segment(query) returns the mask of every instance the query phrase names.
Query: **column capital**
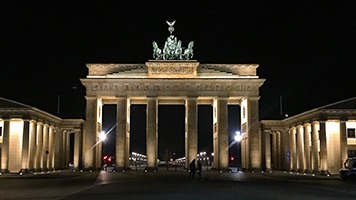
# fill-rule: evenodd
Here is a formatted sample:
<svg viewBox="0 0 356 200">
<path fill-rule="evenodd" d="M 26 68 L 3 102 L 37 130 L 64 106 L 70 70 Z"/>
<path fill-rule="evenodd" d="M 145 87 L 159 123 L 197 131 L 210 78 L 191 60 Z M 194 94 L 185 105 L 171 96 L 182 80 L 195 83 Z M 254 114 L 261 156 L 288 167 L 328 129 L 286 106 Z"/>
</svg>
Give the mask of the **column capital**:
<svg viewBox="0 0 356 200">
<path fill-rule="evenodd" d="M 296 128 L 298 129 L 304 126 L 302 125 L 297 125 Z"/>
<path fill-rule="evenodd" d="M 260 98 L 260 96 L 254 96 L 246 98 L 248 100 L 257 100 L 257 102 Z"/>
<path fill-rule="evenodd" d="M 308 122 L 307 122 L 303 124 L 303 127 L 306 127 L 312 125 Z"/>
<path fill-rule="evenodd" d="M 310 123 L 313 125 L 319 124 L 319 121 L 314 121 Z"/>
<path fill-rule="evenodd" d="M 99 98 L 96 96 L 85 96 L 85 99 L 88 100 L 95 100 Z"/>
</svg>

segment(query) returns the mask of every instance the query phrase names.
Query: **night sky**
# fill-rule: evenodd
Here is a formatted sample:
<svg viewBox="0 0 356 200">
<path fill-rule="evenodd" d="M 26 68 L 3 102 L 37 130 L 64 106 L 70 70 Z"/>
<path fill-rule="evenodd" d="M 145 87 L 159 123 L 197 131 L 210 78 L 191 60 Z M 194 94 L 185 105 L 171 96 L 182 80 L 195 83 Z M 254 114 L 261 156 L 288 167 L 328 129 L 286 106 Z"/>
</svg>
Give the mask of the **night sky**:
<svg viewBox="0 0 356 200">
<path fill-rule="evenodd" d="M 79 79 L 87 77 L 86 63 L 143 63 L 152 58 L 152 41 L 156 41 L 161 47 L 169 34 L 166 22 L 176 20 L 174 35 L 186 46 L 190 40 L 195 40 L 194 57 L 201 63 L 259 63 L 258 76 L 266 80 L 260 91 L 260 119 L 281 119 L 280 110 L 280 96 L 283 101 L 283 114 L 294 115 L 311 109 L 355 96 L 355 18 L 353 14 L 356 5 L 353 0 L 329 1 L 293 1 L 289 0 L 273 1 L 255 1 L 251 0 L 237 1 L 220 1 L 213 3 L 206 1 L 145 1 L 109 2 L 94 3 L 71 1 L 0 1 L 0 43 L 0 96 L 35 107 L 64 118 L 85 118 L 85 89 Z M 181 154 L 184 150 L 184 106 L 159 106 L 160 157 L 166 150 Z M 145 106 L 138 105 L 131 108 L 131 150 L 145 153 Z M 209 116 L 212 111 L 210 106 L 199 106 L 199 151 L 211 151 L 212 146 L 211 137 L 212 128 Z M 239 106 L 229 106 L 229 130 L 231 137 L 238 128 Z M 104 129 L 110 128 L 115 122 L 115 112 L 113 106 L 105 106 Z M 107 141 L 105 152 L 113 151 Z M 59 96 L 60 108 L 57 114 Z"/>
</svg>

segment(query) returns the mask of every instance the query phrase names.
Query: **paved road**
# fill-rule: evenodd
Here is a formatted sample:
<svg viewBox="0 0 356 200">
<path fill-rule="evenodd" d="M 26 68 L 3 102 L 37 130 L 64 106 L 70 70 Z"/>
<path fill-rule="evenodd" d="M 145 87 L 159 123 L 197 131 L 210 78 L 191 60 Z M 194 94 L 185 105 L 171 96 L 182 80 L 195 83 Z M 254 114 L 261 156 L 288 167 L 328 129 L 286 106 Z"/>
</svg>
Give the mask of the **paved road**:
<svg viewBox="0 0 356 200">
<path fill-rule="evenodd" d="M 203 180 L 193 179 L 195 180 L 188 179 L 188 173 L 184 171 L 167 171 L 161 170 L 156 173 L 145 173 L 141 171 L 132 171 L 109 173 L 104 171 L 98 172 L 66 172 L 35 175 L 27 175 L 23 176 L 13 175 L 4 175 L 0 177 L 0 199 L 63 199 L 67 200 L 82 199 L 176 199 L 202 199 L 206 200 L 215 199 L 284 199 L 356 199 L 356 182 L 345 182 L 341 180 L 336 176 L 316 176 L 297 174 L 291 174 L 282 172 L 264 173 L 230 173 L 208 172 L 203 173 Z"/>
</svg>

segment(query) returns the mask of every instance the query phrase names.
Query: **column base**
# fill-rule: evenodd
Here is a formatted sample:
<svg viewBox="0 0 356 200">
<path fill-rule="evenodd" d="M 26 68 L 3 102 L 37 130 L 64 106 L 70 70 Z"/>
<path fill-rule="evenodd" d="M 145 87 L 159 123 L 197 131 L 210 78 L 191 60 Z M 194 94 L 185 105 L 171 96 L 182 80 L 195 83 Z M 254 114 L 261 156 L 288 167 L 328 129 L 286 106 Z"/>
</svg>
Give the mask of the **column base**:
<svg viewBox="0 0 356 200">
<path fill-rule="evenodd" d="M 156 167 L 146 167 L 144 170 L 145 173 L 150 172 L 157 172 L 158 170 L 158 168 Z"/>
<path fill-rule="evenodd" d="M 115 171 L 119 172 L 123 172 L 131 170 L 131 168 L 129 167 L 118 167 L 114 169 L 116 170 Z"/>
<path fill-rule="evenodd" d="M 321 170 L 320 174 L 323 175 L 330 175 L 331 173 L 327 170 Z"/>
<path fill-rule="evenodd" d="M 29 173 L 29 169 L 22 169 L 18 172 L 24 174 L 28 174 Z"/>
<path fill-rule="evenodd" d="M 225 172 L 231 172 L 231 169 L 227 168 L 214 168 L 214 167 L 210 169 L 211 171 L 222 172 L 220 173 Z"/>
<path fill-rule="evenodd" d="M 7 169 L 1 169 L 1 173 L 8 173 L 11 172 Z"/>
</svg>

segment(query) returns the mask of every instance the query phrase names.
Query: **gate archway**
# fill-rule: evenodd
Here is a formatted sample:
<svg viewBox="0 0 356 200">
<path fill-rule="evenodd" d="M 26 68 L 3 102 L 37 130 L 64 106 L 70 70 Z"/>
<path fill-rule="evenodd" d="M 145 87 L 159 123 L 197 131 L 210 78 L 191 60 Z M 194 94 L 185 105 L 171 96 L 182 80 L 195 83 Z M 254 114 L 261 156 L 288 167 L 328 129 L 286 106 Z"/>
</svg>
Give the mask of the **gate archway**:
<svg viewBox="0 0 356 200">
<path fill-rule="evenodd" d="M 241 109 L 241 130 L 243 138 L 241 144 L 241 165 L 243 169 L 261 169 L 261 139 L 259 131 L 258 109 L 259 89 L 265 80 L 259 78 L 256 73 L 258 64 L 201 64 L 195 60 L 183 61 L 175 61 L 155 60 L 140 64 L 87 64 L 89 71 L 88 76 L 81 80 L 86 89 L 87 104 L 86 109 L 86 122 L 85 133 L 83 137 L 83 168 L 100 168 L 101 150 L 100 145 L 93 148 L 102 129 L 102 106 L 108 104 L 115 104 L 117 108 L 116 159 L 115 165 L 119 170 L 129 168 L 130 120 L 130 105 L 141 104 L 147 105 L 146 114 L 146 142 L 147 162 L 148 170 L 157 168 L 158 144 L 158 105 L 183 105 L 185 109 L 185 155 L 187 162 L 197 157 L 198 149 L 198 105 L 211 105 L 213 109 L 213 136 L 214 168 L 221 170 L 227 170 L 229 161 L 228 142 L 228 105 L 239 105 Z"/>
</svg>

